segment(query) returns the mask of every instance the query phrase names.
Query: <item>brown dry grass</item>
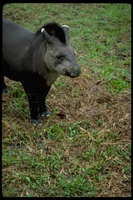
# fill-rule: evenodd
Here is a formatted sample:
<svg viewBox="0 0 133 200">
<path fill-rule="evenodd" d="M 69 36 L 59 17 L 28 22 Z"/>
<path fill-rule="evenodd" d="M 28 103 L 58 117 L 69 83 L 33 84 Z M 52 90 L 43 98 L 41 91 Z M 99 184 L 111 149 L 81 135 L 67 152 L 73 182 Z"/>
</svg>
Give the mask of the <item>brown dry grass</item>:
<svg viewBox="0 0 133 200">
<path fill-rule="evenodd" d="M 106 91 L 104 83 L 101 81 L 97 80 L 96 76 L 90 71 L 82 70 L 82 76 L 74 80 L 72 79 L 68 81 L 68 85 L 70 84 L 74 90 L 80 91 L 79 96 L 72 99 L 70 94 L 66 90 L 62 92 L 61 96 L 64 98 L 58 98 L 58 104 L 60 108 L 60 113 L 65 113 L 70 121 L 73 122 L 77 121 L 81 121 L 85 119 L 89 122 L 89 128 L 98 132 L 98 137 L 99 139 L 103 138 L 108 133 L 108 137 L 109 139 L 105 142 L 101 142 L 99 152 L 113 144 L 112 142 L 110 142 L 111 134 L 119 133 L 118 134 L 116 141 L 114 141 L 114 145 L 118 145 L 123 152 L 127 145 L 131 144 L 131 92 L 127 91 L 121 94 L 114 94 Z M 110 175 L 108 179 L 103 182 L 98 183 L 97 188 L 104 188 L 102 192 L 97 194 L 98 197 L 102 196 L 105 197 L 126 196 L 130 196 L 131 186 L 130 177 L 123 174 L 123 166 L 126 166 L 126 159 L 124 164 L 120 162 L 118 167 L 114 167 L 113 163 L 118 159 L 117 156 L 113 158 L 108 157 L 108 161 L 110 164 Z M 57 101 L 53 98 L 49 98 L 48 102 L 52 107 L 56 107 Z M 93 140 L 93 136 L 89 131 L 84 129 L 85 128 L 80 127 L 88 136 L 89 138 Z M 54 97 L 53 93 L 57 93 L 55 87 L 53 87 L 50 93 L 50 96 Z M 97 124 L 98 120 L 103 122 L 99 125 Z M 87 73 L 89 78 L 85 78 Z"/>
<path fill-rule="evenodd" d="M 131 142 L 131 95 L 129 90 L 121 94 L 116 94 L 105 91 L 105 84 L 98 80 L 95 74 L 91 70 L 85 71 L 87 70 L 82 69 L 82 73 L 81 77 L 75 79 L 71 79 L 64 77 L 59 77 L 60 81 L 64 81 L 66 87 L 59 94 L 56 84 L 53 85 L 47 98 L 47 102 L 52 112 L 57 107 L 57 112 L 56 114 L 49 123 L 49 127 L 50 126 L 59 122 L 59 121 L 63 124 L 72 124 L 77 121 L 85 121 L 89 123 L 89 127 L 84 127 L 81 122 L 79 126 L 82 132 L 87 135 L 90 142 L 90 147 L 94 148 L 93 147 L 93 143 L 95 135 L 92 134 L 92 130 L 98 133 L 98 138 L 100 142 L 97 149 L 99 156 L 102 156 L 102 153 L 112 145 L 118 146 L 124 152 L 126 148 Z M 95 182 L 95 181 L 88 177 L 95 185 L 97 188 L 97 197 L 114 197 L 119 196 L 124 197 L 131 196 L 131 177 L 124 173 L 123 169 L 130 161 L 125 158 L 122 162 L 116 153 L 116 156 L 107 156 L 108 168 L 103 170 L 103 174 L 105 173 L 104 170 L 107 170 L 109 173 L 108 177 L 103 180 L 105 181 L 99 181 Z M 34 130 L 28 121 L 28 116 L 24 121 L 24 118 L 21 119 L 21 114 L 17 116 L 13 115 L 14 117 L 9 121 L 3 118 L 3 137 L 5 138 L 9 134 L 13 134 L 12 122 L 15 120 L 19 130 L 23 124 L 26 129 Z M 67 159 L 73 159 L 70 155 L 70 150 L 81 157 L 81 152 L 86 151 L 86 145 L 83 144 L 78 147 L 75 142 L 76 146 L 71 149 L 66 148 L 64 154 L 64 158 L 67 162 Z M 52 154 L 56 151 L 55 142 L 51 141 L 48 145 L 48 151 Z M 10 97 L 3 94 L 3 107 L 8 106 L 8 102 L 10 101 Z M 59 173 L 62 173 L 66 170 L 70 170 L 67 165 L 64 165 Z M 12 84 L 10 80 L 6 79 L 8 85 Z M 45 124 L 41 129 L 46 130 Z M 117 136 L 115 137 L 111 134 L 116 134 L 117 132 Z M 97 164 L 97 161 L 94 161 L 93 165 Z M 88 165 L 85 161 L 83 165 Z M 6 174 L 9 169 L 6 168 Z M 114 138 L 112 142 L 110 138 Z M 108 139 L 104 140 L 105 136 Z M 34 144 L 32 145 L 34 149 Z"/>
<path fill-rule="evenodd" d="M 6 78 L 7 85 L 11 86 L 11 91 L 8 95 L 2 94 L 2 188 L 3 196 L 7 197 L 12 196 L 26 197 L 30 196 L 35 197 L 59 196 L 114 197 L 131 197 L 131 96 L 131 92 L 128 86 L 130 85 L 130 77 L 129 73 L 131 52 L 130 45 L 130 25 L 131 21 L 130 16 L 130 5 L 126 4 L 26 4 L 21 4 L 8 4 L 3 7 L 3 16 L 11 19 L 32 30 L 39 28 L 41 23 L 54 20 L 63 24 L 68 24 L 71 29 L 71 38 L 72 44 L 78 53 L 78 59 L 81 64 L 82 75 L 79 78 L 71 79 L 67 77 L 60 77 L 52 87 L 47 98 L 47 103 L 50 110 L 53 114 L 49 119 L 45 119 L 42 127 L 33 127 L 29 122 L 29 112 L 27 99 L 24 95 L 21 85 Z M 121 80 L 121 83 L 128 83 L 123 92 L 121 93 L 110 92 L 105 89 L 108 84 L 107 81 L 112 76 L 111 81 L 115 80 Z M 100 74 L 99 67 L 103 70 L 105 78 L 104 81 L 93 71 L 95 69 Z M 75 180 L 80 181 L 77 186 Z M 73 190 L 70 189 L 73 185 Z M 108 78 L 106 72 L 108 73 Z"/>
</svg>

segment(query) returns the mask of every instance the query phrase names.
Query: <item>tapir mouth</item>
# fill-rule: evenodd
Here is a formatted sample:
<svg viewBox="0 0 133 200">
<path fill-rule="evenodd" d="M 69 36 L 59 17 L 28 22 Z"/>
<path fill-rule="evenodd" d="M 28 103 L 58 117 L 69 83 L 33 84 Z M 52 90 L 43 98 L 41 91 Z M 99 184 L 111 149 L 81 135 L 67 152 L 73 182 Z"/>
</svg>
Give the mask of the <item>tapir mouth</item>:
<svg viewBox="0 0 133 200">
<path fill-rule="evenodd" d="M 78 77 L 80 75 L 71 74 L 70 77 L 73 78 Z"/>
<path fill-rule="evenodd" d="M 80 76 L 80 73 L 82 72 L 78 71 L 77 73 L 72 73 L 67 71 L 66 70 L 65 75 L 70 77 L 73 78 Z"/>
</svg>

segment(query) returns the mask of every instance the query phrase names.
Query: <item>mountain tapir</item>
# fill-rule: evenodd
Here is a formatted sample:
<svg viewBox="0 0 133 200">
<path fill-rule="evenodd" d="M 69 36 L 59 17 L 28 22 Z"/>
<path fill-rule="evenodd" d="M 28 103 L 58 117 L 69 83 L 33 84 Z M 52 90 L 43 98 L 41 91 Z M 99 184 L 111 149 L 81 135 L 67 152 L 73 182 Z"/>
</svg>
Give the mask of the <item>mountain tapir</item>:
<svg viewBox="0 0 133 200">
<path fill-rule="evenodd" d="M 16 81 L 20 81 L 22 84 L 26 94 L 28 98 L 30 111 L 31 121 L 32 124 L 42 124 L 42 120 L 50 114 L 45 104 L 45 100 L 51 86 L 60 75 L 65 75 L 73 78 L 79 76 L 81 72 L 80 68 L 77 61 L 74 51 L 69 41 L 69 29 L 67 25 L 62 25 L 62 26 L 55 22 L 51 22 L 43 25 L 38 31 L 34 32 L 30 31 L 27 29 L 8 19 L 3 19 L 3 65 L 2 72 L 3 86 L 3 91 L 7 91 L 7 87 L 4 81 L 4 76 Z"/>
</svg>

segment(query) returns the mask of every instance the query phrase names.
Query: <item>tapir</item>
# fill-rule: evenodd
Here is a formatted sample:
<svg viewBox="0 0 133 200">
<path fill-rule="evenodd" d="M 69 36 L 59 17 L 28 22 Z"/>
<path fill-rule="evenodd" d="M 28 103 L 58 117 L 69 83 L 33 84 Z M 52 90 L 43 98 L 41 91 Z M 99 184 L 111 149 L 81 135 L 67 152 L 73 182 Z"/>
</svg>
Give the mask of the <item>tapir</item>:
<svg viewBox="0 0 133 200">
<path fill-rule="evenodd" d="M 2 47 L 3 52 L 2 80 L 2 91 L 7 91 L 7 87 L 4 81 L 4 76 L 5 76 L 13 80 L 21 82 L 28 99 L 30 111 L 30 115 L 31 123 L 37 125 L 42 124 L 45 117 L 49 116 L 50 112 L 48 110 L 45 102 L 46 98 L 51 86 L 61 74 L 72 78 L 80 76 L 81 71 L 79 66 L 73 49 L 69 41 L 69 27 L 66 25 L 60 25 L 56 22 L 52 22 L 44 24 L 40 29 L 35 32 L 33 32 L 11 20 L 3 18 L 3 49 Z"/>
</svg>

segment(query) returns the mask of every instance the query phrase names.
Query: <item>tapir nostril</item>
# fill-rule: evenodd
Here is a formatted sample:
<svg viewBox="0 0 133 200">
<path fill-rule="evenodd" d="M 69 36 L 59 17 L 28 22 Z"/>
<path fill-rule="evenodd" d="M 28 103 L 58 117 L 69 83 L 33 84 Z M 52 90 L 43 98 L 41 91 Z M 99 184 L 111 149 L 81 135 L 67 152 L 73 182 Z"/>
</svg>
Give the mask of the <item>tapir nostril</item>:
<svg viewBox="0 0 133 200">
<path fill-rule="evenodd" d="M 81 72 L 79 67 L 78 66 L 74 66 L 70 68 L 69 69 L 69 70 L 65 72 L 65 75 L 71 77 L 72 78 L 80 76 Z"/>
<path fill-rule="evenodd" d="M 76 77 L 80 75 L 81 73 L 79 66 L 74 66 L 70 69 L 72 69 L 71 75 L 72 74 Z"/>
</svg>

